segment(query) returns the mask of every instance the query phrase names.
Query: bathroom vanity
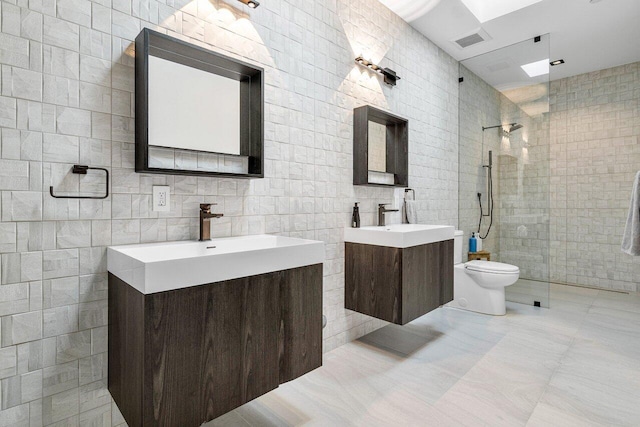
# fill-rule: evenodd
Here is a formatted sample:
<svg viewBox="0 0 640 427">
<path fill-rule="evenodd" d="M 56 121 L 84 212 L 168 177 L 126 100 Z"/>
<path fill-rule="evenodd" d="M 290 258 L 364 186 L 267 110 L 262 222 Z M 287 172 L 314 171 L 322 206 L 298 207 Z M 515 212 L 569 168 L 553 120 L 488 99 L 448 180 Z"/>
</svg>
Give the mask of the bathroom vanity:
<svg viewBox="0 0 640 427">
<path fill-rule="evenodd" d="M 375 227 L 345 228 L 345 308 L 397 324 L 403 325 L 453 300 L 454 227 L 411 224 L 398 224 L 387 226 Z"/>
<path fill-rule="evenodd" d="M 108 248 L 109 286 L 109 390 L 129 426 L 198 426 L 322 365 L 322 263 L 324 259 L 324 246 L 322 242 L 276 236 L 261 235 L 221 239 L 204 242 L 179 242 L 113 247 Z"/>
</svg>

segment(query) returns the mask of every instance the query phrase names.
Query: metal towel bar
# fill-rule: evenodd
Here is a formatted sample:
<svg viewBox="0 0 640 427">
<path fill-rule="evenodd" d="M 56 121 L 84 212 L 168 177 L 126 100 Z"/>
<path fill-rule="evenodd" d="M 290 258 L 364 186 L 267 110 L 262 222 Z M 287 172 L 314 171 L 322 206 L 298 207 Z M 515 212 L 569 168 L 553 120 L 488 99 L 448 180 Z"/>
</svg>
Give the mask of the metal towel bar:
<svg viewBox="0 0 640 427">
<path fill-rule="evenodd" d="M 105 168 L 95 167 L 91 167 L 84 165 L 73 165 L 72 173 L 77 174 L 81 174 L 86 175 L 88 170 L 97 170 L 104 171 L 106 175 L 105 188 L 105 196 L 82 196 L 78 195 L 74 196 L 63 196 L 54 194 L 53 186 L 50 186 L 50 195 L 55 198 L 68 199 L 106 199 L 109 195 L 109 171 Z"/>
</svg>

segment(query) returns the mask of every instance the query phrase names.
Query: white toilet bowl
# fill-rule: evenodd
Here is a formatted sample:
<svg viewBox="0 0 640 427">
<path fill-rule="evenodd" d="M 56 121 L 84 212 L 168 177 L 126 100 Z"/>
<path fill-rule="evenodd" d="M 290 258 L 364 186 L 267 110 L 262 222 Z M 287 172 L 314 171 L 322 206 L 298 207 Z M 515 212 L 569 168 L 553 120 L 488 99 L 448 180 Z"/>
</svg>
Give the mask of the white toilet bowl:
<svg viewBox="0 0 640 427">
<path fill-rule="evenodd" d="M 506 314 L 505 288 L 515 283 L 519 277 L 519 268 L 513 265 L 489 261 L 472 261 L 462 264 L 462 243 L 463 235 L 462 231 L 456 231 L 454 239 L 454 299 L 448 306 L 491 315 L 502 315 Z"/>
</svg>

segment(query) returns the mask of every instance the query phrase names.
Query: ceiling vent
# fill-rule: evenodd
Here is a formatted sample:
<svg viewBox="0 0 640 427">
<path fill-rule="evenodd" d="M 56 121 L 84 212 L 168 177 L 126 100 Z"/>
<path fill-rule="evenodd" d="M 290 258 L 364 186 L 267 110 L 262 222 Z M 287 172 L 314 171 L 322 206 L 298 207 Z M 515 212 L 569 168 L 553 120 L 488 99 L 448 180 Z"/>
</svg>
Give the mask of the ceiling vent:
<svg viewBox="0 0 640 427">
<path fill-rule="evenodd" d="M 474 45 L 491 39 L 487 32 L 481 29 L 477 29 L 476 31 L 467 34 L 457 39 L 452 41 L 459 47 L 463 49 Z"/>
<path fill-rule="evenodd" d="M 465 48 L 478 43 L 485 41 L 480 34 L 475 33 L 468 36 L 462 38 L 455 41 L 461 48 Z"/>
</svg>

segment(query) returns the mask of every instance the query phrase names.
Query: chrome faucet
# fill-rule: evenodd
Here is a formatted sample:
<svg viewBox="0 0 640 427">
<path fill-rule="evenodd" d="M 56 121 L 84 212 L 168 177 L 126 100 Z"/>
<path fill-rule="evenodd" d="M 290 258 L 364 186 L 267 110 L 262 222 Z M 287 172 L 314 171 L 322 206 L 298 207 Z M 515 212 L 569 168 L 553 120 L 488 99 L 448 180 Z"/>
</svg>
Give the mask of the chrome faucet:
<svg viewBox="0 0 640 427">
<path fill-rule="evenodd" d="M 224 215 L 220 213 L 211 213 L 211 206 L 216 205 L 215 203 L 209 204 L 205 203 L 201 203 L 200 206 L 199 237 L 199 241 L 205 241 L 211 239 L 211 228 L 210 219 L 215 218 L 219 218 Z"/>
<path fill-rule="evenodd" d="M 397 209 L 387 209 L 384 207 L 388 205 L 388 203 L 386 204 L 378 204 L 378 226 L 385 226 L 385 216 L 384 214 L 388 212 L 396 212 L 399 210 Z"/>
</svg>

